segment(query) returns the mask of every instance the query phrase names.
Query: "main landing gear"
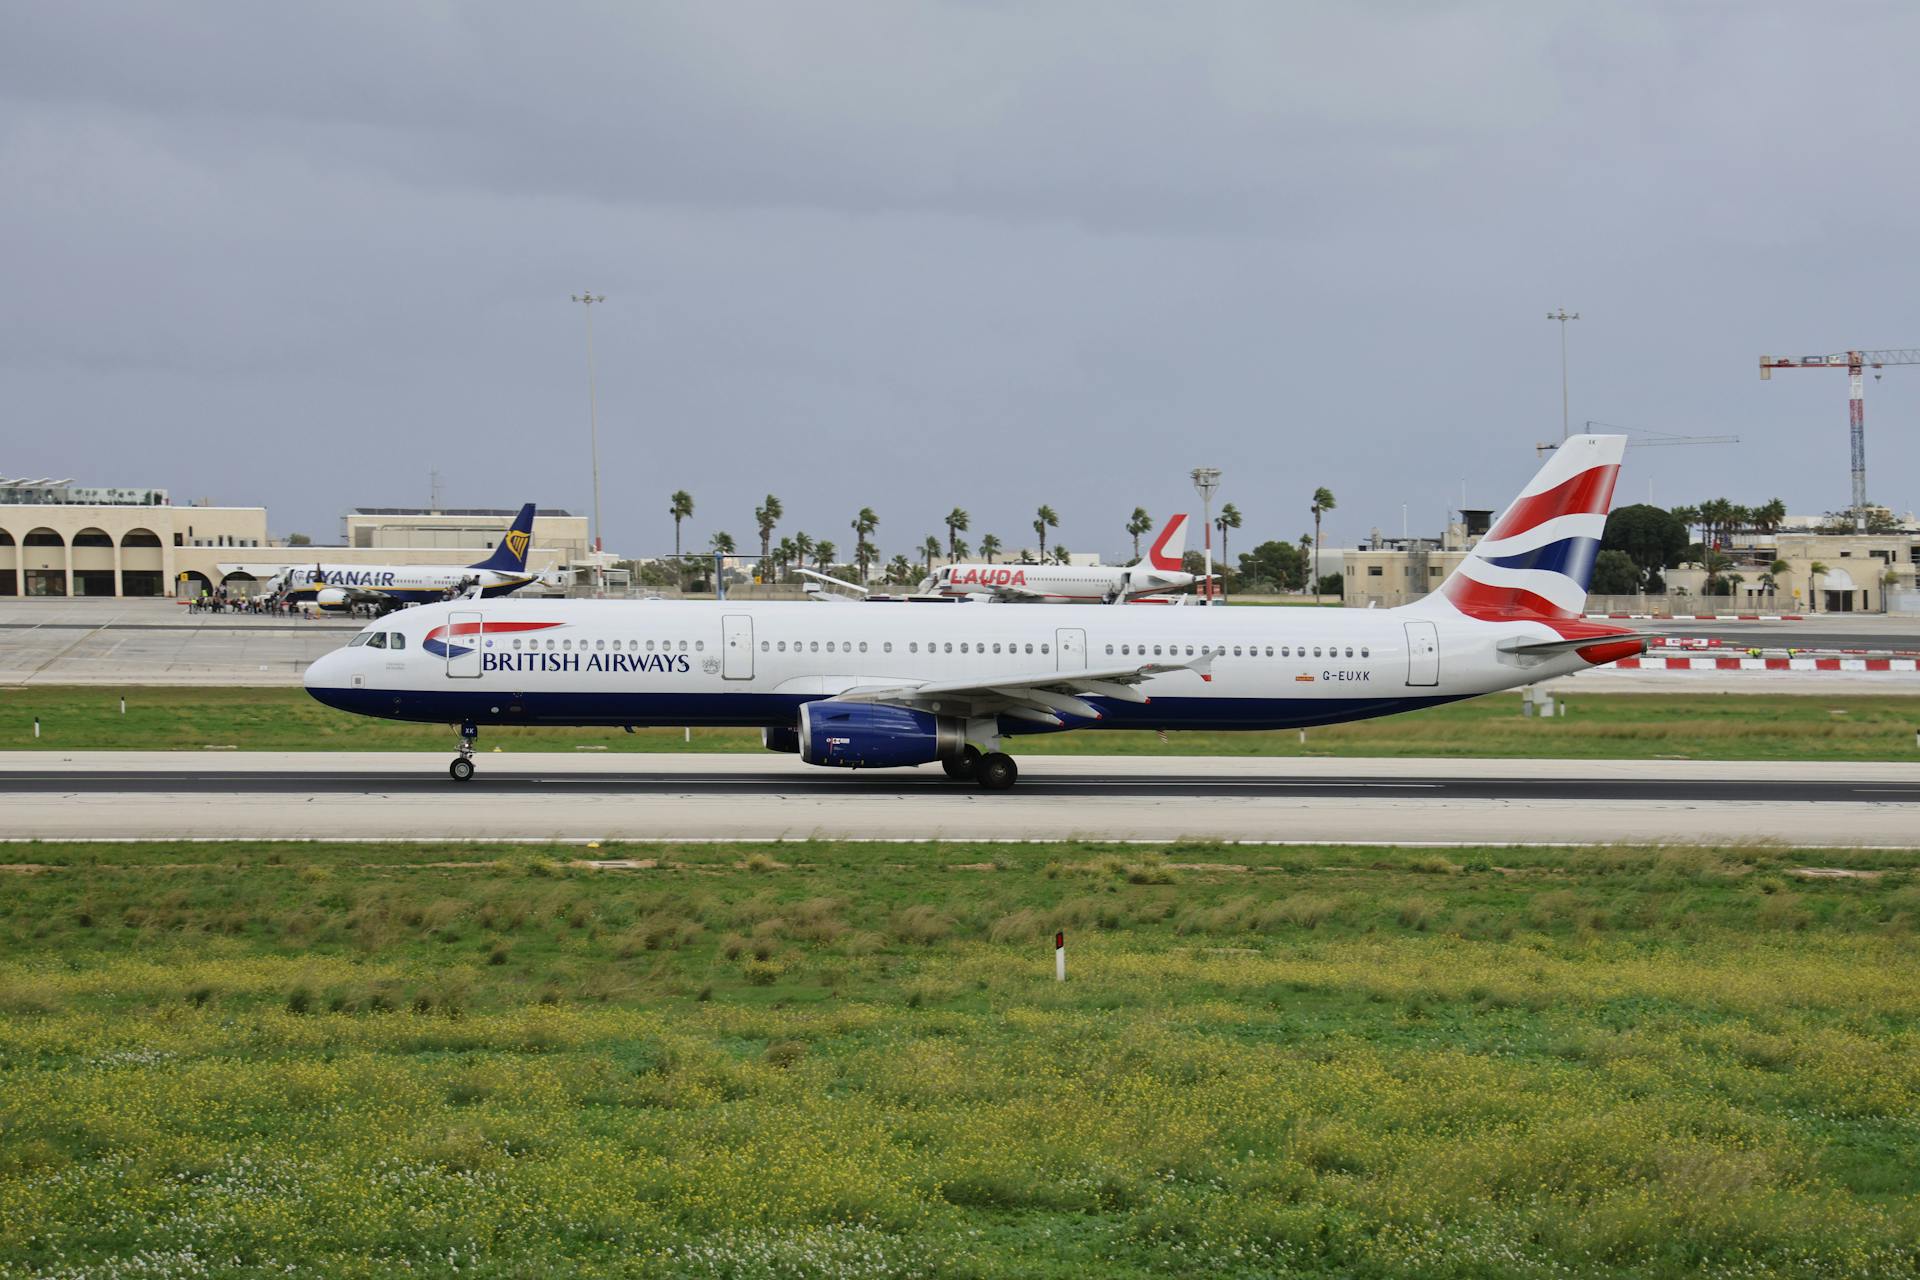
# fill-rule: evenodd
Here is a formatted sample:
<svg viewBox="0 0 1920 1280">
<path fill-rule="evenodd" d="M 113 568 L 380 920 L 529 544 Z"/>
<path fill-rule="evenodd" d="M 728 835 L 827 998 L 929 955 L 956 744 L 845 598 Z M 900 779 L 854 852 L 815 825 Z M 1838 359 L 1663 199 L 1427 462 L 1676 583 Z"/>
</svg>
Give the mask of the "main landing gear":
<svg viewBox="0 0 1920 1280">
<path fill-rule="evenodd" d="M 997 791 L 1010 789 L 1018 778 L 1018 769 L 1012 757 L 996 749 L 983 752 L 976 746 L 968 744 L 960 755 L 942 760 L 943 768 L 949 778 L 959 781 L 974 781 L 982 790 Z"/>
<path fill-rule="evenodd" d="M 478 727 L 468 721 L 460 726 L 460 736 L 461 742 L 456 758 L 449 764 L 448 771 L 451 778 L 459 783 L 469 781 L 473 776 L 475 769 L 472 759 Z"/>
</svg>

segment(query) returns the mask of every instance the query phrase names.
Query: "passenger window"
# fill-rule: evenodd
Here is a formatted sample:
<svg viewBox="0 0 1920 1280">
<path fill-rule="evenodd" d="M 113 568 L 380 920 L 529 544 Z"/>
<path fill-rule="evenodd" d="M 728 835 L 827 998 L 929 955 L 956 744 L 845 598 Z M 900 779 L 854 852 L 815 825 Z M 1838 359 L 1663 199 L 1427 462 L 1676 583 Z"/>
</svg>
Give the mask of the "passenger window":
<svg viewBox="0 0 1920 1280">
<path fill-rule="evenodd" d="M 563 650 L 571 650 L 571 638 L 566 638 L 562 640 L 562 646 Z"/>
<path fill-rule="evenodd" d="M 1109 655 L 1115 654 L 1115 648 L 1111 643 L 1105 646 L 1105 652 Z"/>
<path fill-rule="evenodd" d="M 1040 646 L 1040 653 L 1044 655 L 1050 652 L 1049 644 L 1043 643 Z"/>
<path fill-rule="evenodd" d="M 511 647 L 516 650 L 520 649 L 522 646 L 522 639 L 516 636 L 511 643 Z"/>
<path fill-rule="evenodd" d="M 891 653 L 893 650 L 892 642 L 883 642 L 883 652 L 887 653 Z"/>
<path fill-rule="evenodd" d="M 868 652 L 868 643 L 864 641 L 859 643 L 859 652 L 864 653 Z"/>
<path fill-rule="evenodd" d="M 960 651 L 963 655 L 968 652 L 968 643 L 964 641 L 960 643 Z"/>
<path fill-rule="evenodd" d="M 1000 643 L 997 642 L 992 645 L 992 651 L 995 655 L 1001 653 L 1002 647 Z"/>
<path fill-rule="evenodd" d="M 1354 651 L 1352 647 L 1348 646 L 1345 651 L 1345 656 L 1350 659 L 1354 656 Z"/>
<path fill-rule="evenodd" d="M 1360 651 L 1360 655 L 1362 658 L 1366 658 L 1370 656 L 1370 651 L 1368 647 L 1362 646 Z"/>
<path fill-rule="evenodd" d="M 1265 650 L 1265 656 L 1271 659 L 1274 655 L 1274 646 L 1268 645 Z"/>
<path fill-rule="evenodd" d="M 786 643 L 785 640 L 778 642 L 777 651 L 784 653 L 786 650 Z"/>
<path fill-rule="evenodd" d="M 826 650 L 829 654 L 835 652 L 835 642 L 831 641 L 826 642 Z"/>
<path fill-rule="evenodd" d="M 394 632 L 390 634 L 389 647 L 392 650 L 403 650 L 406 646 L 406 640 L 403 633 Z"/>
<path fill-rule="evenodd" d="M 1232 649 L 1233 656 L 1237 657 L 1242 656 L 1242 647 L 1236 644 Z"/>
<path fill-rule="evenodd" d="M 360 647 L 368 644 L 372 633 L 362 632 L 351 638 L 348 643 L 348 647 Z"/>
<path fill-rule="evenodd" d="M 760 646 L 762 652 L 770 652 L 770 642 L 763 640 Z"/>
<path fill-rule="evenodd" d="M 651 639 L 647 640 L 645 645 L 646 651 L 650 653 L 654 651 L 655 647 L 655 642 Z"/>
<path fill-rule="evenodd" d="M 1163 649 L 1161 645 L 1156 644 L 1153 648 L 1153 656 L 1162 656 L 1163 653 Z"/>
<path fill-rule="evenodd" d="M 704 651 L 704 640 L 696 640 L 694 643 L 694 647 L 695 651 Z"/>
<path fill-rule="evenodd" d="M 1185 652 L 1186 656 L 1194 656 L 1195 651 L 1193 645 L 1187 645 L 1185 648 Z"/>
<path fill-rule="evenodd" d="M 953 652 L 953 642 L 945 642 L 945 652 L 949 653 Z"/>
<path fill-rule="evenodd" d="M 687 651 L 689 646 L 686 640 L 682 639 L 678 643 L 679 650 L 683 652 Z"/>
<path fill-rule="evenodd" d="M 383 649 L 387 648 L 387 632 L 370 633 L 367 640 L 368 647 Z"/>
<path fill-rule="evenodd" d="M 820 643 L 817 640 L 809 642 L 810 652 L 818 653 L 820 649 Z"/>
<path fill-rule="evenodd" d="M 1123 643 L 1120 647 L 1120 652 L 1123 656 L 1131 654 L 1131 648 L 1130 644 Z"/>
<path fill-rule="evenodd" d="M 1034 651 L 1034 647 L 1032 643 L 1027 643 L 1025 646 L 1025 652 L 1031 655 Z"/>
<path fill-rule="evenodd" d="M 596 639 L 594 643 L 596 650 L 604 651 L 605 647 L 605 639 Z"/>
<path fill-rule="evenodd" d="M 909 652 L 917 654 L 919 649 L 918 642 L 909 642 Z"/>
<path fill-rule="evenodd" d="M 1318 657 L 1322 656 L 1322 650 L 1320 646 L 1315 646 L 1313 649 L 1313 656 Z"/>
</svg>

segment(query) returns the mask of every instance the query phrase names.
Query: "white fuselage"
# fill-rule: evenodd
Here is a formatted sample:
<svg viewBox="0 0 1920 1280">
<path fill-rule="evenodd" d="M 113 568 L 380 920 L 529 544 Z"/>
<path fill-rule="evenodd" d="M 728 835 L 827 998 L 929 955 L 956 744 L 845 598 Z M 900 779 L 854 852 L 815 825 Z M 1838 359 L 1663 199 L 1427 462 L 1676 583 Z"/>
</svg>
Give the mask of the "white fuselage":
<svg viewBox="0 0 1920 1280">
<path fill-rule="evenodd" d="M 1151 676 L 1139 687 L 1151 700 L 1142 704 L 1089 698 L 1103 713 L 1098 728 L 1278 728 L 1365 718 L 1509 688 L 1587 668 L 1591 662 L 1573 652 L 1530 658 L 1496 646 L 1557 640 L 1558 632 L 1540 621 L 1488 622 L 1439 612 L 1254 607 L 1145 610 L 956 603 L 859 603 L 829 610 L 802 603 L 552 601 L 501 599 L 425 605 L 374 623 L 362 636 L 400 636 L 402 648 L 357 643 L 321 658 L 307 673 L 306 686 L 323 702 L 374 716 L 444 722 L 554 724 L 791 725 L 800 703 L 876 686 L 967 681 L 985 686 L 1042 672 L 1184 662 L 1212 650 L 1211 671 L 1179 670 Z M 1037 731 L 1033 726 L 1007 725 L 1005 733 Z"/>
<path fill-rule="evenodd" d="M 1129 567 L 1081 566 L 1014 563 L 998 564 L 962 564 L 942 567 L 922 582 L 921 594 L 963 597 L 984 594 L 1010 600 L 1035 603 L 1104 603 L 1120 598 L 1188 591 L 1193 585 L 1197 576 L 1180 571 L 1155 569 L 1145 563 Z"/>
<path fill-rule="evenodd" d="M 476 584 L 490 595 L 512 590 L 533 580 L 534 575 L 460 566 L 311 564 L 288 566 L 271 581 L 274 590 L 297 597 L 317 594 L 329 587 L 386 594 L 402 600 L 433 599 L 464 584 Z"/>
</svg>

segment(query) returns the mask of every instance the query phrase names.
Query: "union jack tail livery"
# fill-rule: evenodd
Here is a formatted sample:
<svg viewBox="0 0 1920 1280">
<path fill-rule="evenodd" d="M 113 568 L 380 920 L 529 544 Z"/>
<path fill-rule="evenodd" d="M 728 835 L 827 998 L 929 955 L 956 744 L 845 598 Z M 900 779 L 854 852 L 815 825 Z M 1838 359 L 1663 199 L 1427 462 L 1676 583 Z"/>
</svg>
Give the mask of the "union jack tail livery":
<svg viewBox="0 0 1920 1280">
<path fill-rule="evenodd" d="M 1424 611 L 1454 611 L 1482 621 L 1567 620 L 1581 616 L 1627 437 L 1616 435 L 1577 435 L 1565 440 L 1521 494 L 1438 590 L 1415 607 Z"/>
</svg>

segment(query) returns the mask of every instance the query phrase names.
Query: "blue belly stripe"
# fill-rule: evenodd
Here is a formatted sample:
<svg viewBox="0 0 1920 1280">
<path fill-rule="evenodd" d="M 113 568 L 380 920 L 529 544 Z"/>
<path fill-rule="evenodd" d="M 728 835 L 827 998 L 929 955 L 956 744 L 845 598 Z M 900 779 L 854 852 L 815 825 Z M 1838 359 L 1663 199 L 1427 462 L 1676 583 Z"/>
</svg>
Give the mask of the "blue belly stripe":
<svg viewBox="0 0 1920 1280">
<path fill-rule="evenodd" d="M 470 721 L 480 725 L 768 727 L 796 725 L 801 703 L 820 700 L 817 696 L 759 693 L 503 692 L 466 687 L 430 690 L 314 688 L 308 692 L 323 704 L 356 714 L 396 720 L 444 723 Z M 1156 697 L 1146 705 L 1088 697 L 1105 715 L 1095 723 L 1071 721 L 1064 728 L 1202 730 L 1267 730 L 1307 727 L 1368 719 L 1453 702 L 1469 695 L 1367 697 L 1363 698 L 1194 698 Z M 1005 718 L 999 730 L 1007 736 L 1065 730 Z"/>
</svg>

